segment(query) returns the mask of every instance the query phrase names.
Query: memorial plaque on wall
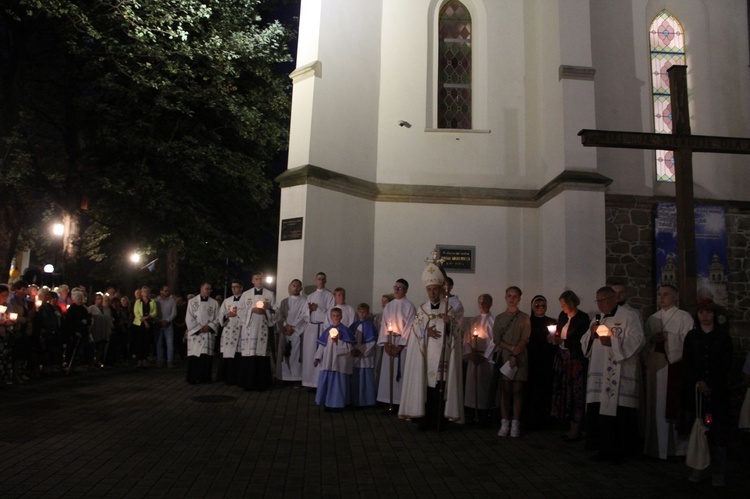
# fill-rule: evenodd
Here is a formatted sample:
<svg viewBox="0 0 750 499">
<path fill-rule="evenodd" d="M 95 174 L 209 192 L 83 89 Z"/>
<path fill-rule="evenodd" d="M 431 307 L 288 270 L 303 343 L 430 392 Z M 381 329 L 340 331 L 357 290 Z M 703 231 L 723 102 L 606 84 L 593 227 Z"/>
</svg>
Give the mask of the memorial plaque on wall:
<svg viewBox="0 0 750 499">
<path fill-rule="evenodd" d="M 459 246 L 437 245 L 438 258 L 445 259 L 443 266 L 447 271 L 469 273 L 475 273 L 475 246 Z"/>
<path fill-rule="evenodd" d="M 298 218 L 283 219 L 281 223 L 281 234 L 280 241 L 297 240 L 302 239 L 303 217 L 296 217 Z"/>
</svg>

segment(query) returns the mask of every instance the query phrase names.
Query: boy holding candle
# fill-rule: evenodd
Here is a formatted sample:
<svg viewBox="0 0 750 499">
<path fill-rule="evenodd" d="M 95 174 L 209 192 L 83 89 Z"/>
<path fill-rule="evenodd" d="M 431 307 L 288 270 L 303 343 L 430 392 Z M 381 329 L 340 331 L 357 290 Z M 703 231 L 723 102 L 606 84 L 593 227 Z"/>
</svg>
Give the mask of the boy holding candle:
<svg viewBox="0 0 750 499">
<path fill-rule="evenodd" d="M 318 380 L 316 394 L 316 404 L 324 406 L 326 411 L 332 410 L 339 411 L 350 403 L 350 380 L 353 369 L 351 350 L 355 340 L 349 329 L 341 323 L 342 311 L 335 306 L 330 312 L 331 325 L 321 334 L 317 341 L 318 345 L 313 366 L 321 368 Z"/>
</svg>

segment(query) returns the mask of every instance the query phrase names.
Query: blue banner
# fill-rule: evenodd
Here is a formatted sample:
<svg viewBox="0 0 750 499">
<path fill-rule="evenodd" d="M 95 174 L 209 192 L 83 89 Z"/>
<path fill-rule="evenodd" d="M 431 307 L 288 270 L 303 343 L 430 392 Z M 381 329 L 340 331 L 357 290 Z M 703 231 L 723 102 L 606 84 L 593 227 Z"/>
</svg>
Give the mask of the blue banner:
<svg viewBox="0 0 750 499">
<path fill-rule="evenodd" d="M 695 217 L 697 294 L 698 299 L 709 298 L 721 306 L 728 306 L 727 284 L 727 260 L 726 215 L 724 207 L 712 206 L 695 206 Z M 677 242 L 676 205 L 672 203 L 659 203 L 657 207 L 655 222 L 657 285 L 666 284 L 676 285 L 678 255 Z"/>
</svg>

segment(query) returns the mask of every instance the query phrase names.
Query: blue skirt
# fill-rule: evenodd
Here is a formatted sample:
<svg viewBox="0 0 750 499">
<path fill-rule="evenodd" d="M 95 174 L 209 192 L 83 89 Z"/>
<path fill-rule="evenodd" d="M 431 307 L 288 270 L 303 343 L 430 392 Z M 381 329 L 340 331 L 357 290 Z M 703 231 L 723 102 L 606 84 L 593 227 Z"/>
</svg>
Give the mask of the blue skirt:
<svg viewBox="0 0 750 499">
<path fill-rule="evenodd" d="M 351 401 L 354 406 L 372 406 L 376 404 L 376 394 L 374 372 L 374 368 L 360 368 L 354 367 L 351 382 Z"/>
<path fill-rule="evenodd" d="M 315 400 L 316 404 L 331 408 L 343 408 L 350 403 L 350 379 L 351 375 L 334 371 L 330 371 L 322 370 L 319 375 Z"/>
</svg>

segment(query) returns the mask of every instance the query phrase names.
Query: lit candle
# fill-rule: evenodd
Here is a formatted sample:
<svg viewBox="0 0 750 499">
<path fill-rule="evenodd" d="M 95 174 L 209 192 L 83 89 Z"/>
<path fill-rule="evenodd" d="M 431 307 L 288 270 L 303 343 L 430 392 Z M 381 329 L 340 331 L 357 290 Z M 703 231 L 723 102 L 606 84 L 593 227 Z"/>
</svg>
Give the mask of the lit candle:
<svg viewBox="0 0 750 499">
<path fill-rule="evenodd" d="M 7 308 L 5 305 L 0 305 L 0 314 L 4 314 L 6 312 Z"/>
<path fill-rule="evenodd" d="M 556 325 L 548 325 L 547 328 L 549 332 L 549 334 L 555 334 L 556 332 Z"/>
<path fill-rule="evenodd" d="M 476 328 L 477 327 L 475 327 L 472 334 L 472 348 L 475 352 L 477 350 L 478 342 L 478 334 L 479 334 Z"/>
<path fill-rule="evenodd" d="M 42 303 L 42 301 L 37 299 L 35 302 L 35 306 L 38 310 L 41 307 Z"/>
<path fill-rule="evenodd" d="M 596 330 L 597 335 L 601 337 L 607 337 L 611 336 L 611 332 L 609 328 L 607 326 L 603 325 L 599 325 Z"/>
<path fill-rule="evenodd" d="M 388 346 L 392 346 L 393 342 L 392 341 L 393 332 L 392 323 L 388 321 L 387 330 L 387 344 Z"/>
<path fill-rule="evenodd" d="M 259 300 L 260 301 L 256 302 L 255 307 L 256 308 L 264 309 L 264 302 Z"/>
<path fill-rule="evenodd" d="M 12 321 L 16 321 L 18 317 L 18 314 L 16 313 L 12 313 L 12 311 L 9 315 L 9 319 Z"/>
<path fill-rule="evenodd" d="M 331 339 L 335 339 L 337 338 L 339 333 L 337 329 L 332 327 L 329 333 Z"/>
</svg>

